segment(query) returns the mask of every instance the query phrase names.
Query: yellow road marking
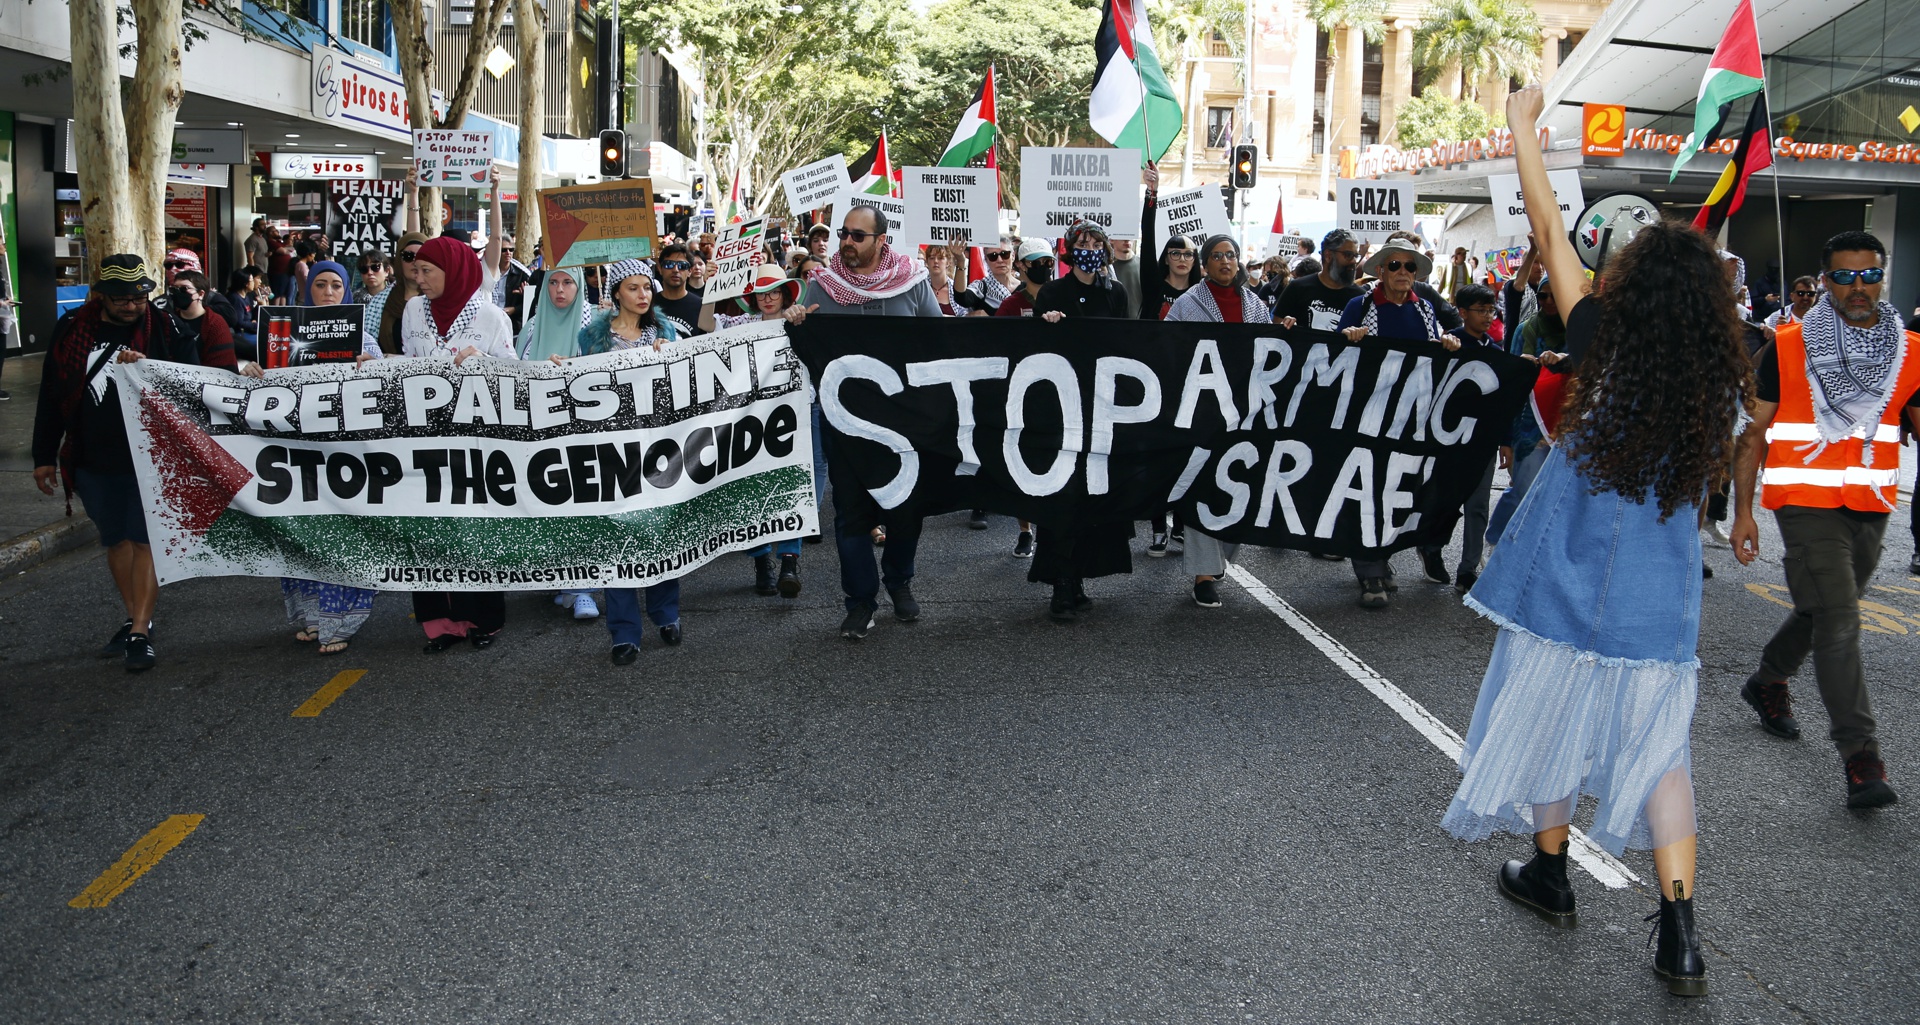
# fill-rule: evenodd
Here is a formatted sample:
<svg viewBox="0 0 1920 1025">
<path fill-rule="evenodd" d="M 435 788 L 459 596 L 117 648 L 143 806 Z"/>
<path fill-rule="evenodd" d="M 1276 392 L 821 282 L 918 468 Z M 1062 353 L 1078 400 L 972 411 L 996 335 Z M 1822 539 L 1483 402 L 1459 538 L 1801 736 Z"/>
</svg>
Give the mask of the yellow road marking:
<svg viewBox="0 0 1920 1025">
<path fill-rule="evenodd" d="M 1862 598 L 1859 603 L 1861 608 L 1861 628 L 1869 632 L 1892 635 L 1912 635 L 1920 630 L 1920 615 Z M 1779 596 L 1789 593 L 1784 585 L 1768 583 L 1746 583 L 1745 588 L 1752 594 L 1780 606 L 1791 609 L 1793 604 Z M 1920 591 L 1895 586 L 1871 585 L 1878 590 L 1920 595 Z"/>
<path fill-rule="evenodd" d="M 202 814 L 181 814 L 171 816 L 153 829 L 126 851 L 117 862 L 102 873 L 84 890 L 68 903 L 74 908 L 103 908 L 150 869 L 197 828 L 204 818 Z"/>
<path fill-rule="evenodd" d="M 291 713 L 292 717 L 316 717 L 355 683 L 366 674 L 366 670 L 354 669 L 340 672 Z"/>
</svg>

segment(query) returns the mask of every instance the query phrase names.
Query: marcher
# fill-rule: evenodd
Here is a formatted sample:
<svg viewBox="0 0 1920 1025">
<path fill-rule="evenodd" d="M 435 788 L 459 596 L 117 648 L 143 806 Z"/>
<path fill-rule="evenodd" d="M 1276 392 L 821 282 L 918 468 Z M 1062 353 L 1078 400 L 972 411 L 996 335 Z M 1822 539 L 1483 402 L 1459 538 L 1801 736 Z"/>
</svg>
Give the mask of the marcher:
<svg viewBox="0 0 1920 1025">
<path fill-rule="evenodd" d="M 967 290 L 975 296 L 977 301 L 962 303 L 969 308 L 968 316 L 988 316 L 996 313 L 1001 303 L 1022 287 L 1015 273 L 1013 260 L 1017 246 L 1011 237 L 1002 236 L 997 243 L 983 246 L 983 262 L 986 270 L 981 278 L 969 282 Z"/>
<path fill-rule="evenodd" d="M 262 216 L 253 218 L 250 233 L 244 241 L 243 246 L 247 264 L 265 273 L 269 266 L 269 261 L 273 245 L 267 218 Z"/>
<path fill-rule="evenodd" d="M 203 344 L 208 347 L 233 352 L 235 348 L 232 331 L 226 319 L 211 310 L 212 298 L 218 296 L 223 306 L 232 309 L 224 296 L 212 291 L 207 278 L 197 270 L 188 270 L 175 275 L 167 292 L 168 306 L 174 332 L 179 339 L 197 347 Z"/>
<path fill-rule="evenodd" d="M 1535 84 L 1513 94 L 1508 110 L 1528 213 L 1568 314 L 1573 378 L 1556 449 L 1466 603 L 1500 627 L 1460 760 L 1462 780 L 1442 823 L 1457 837 L 1479 840 L 1498 830 L 1534 836 L 1533 858 L 1506 862 L 1498 874 L 1500 892 L 1558 926 L 1576 923 L 1575 897 L 1566 874 L 1570 820 L 1583 793 L 1599 802 L 1588 837 L 1616 856 L 1628 847 L 1651 848 L 1661 894 L 1653 967 L 1676 996 L 1702 996 L 1708 985 L 1694 919 L 1695 822 L 1689 735 L 1697 688 L 1701 550 L 1695 529 L 1700 498 L 1725 472 L 1735 424 L 1751 401 L 1752 386 L 1732 315 L 1730 290 L 1705 236 L 1675 221 L 1646 225 L 1607 262 L 1603 292 L 1588 297 L 1578 258 L 1564 233 L 1533 126 L 1543 107 Z"/>
<path fill-rule="evenodd" d="M 820 222 L 812 225 L 808 230 L 806 238 L 806 249 L 810 255 L 823 261 L 827 259 L 832 246 L 833 230 L 830 225 Z"/>
<path fill-rule="evenodd" d="M 963 309 L 954 302 L 956 288 L 951 273 L 954 262 L 954 253 L 945 246 L 929 245 L 922 247 L 922 261 L 928 273 L 928 283 L 943 314 L 950 317 L 965 315 Z"/>
<path fill-rule="evenodd" d="M 1767 732 L 1790 739 L 1800 735 L 1787 686 L 1811 654 L 1820 694 L 1831 720 L 1830 736 L 1843 762 L 1849 809 L 1875 808 L 1897 802 L 1881 754 L 1861 658 L 1860 602 L 1878 565 L 1890 516 L 1897 506 L 1901 429 L 1920 430 L 1920 334 L 1905 330 L 1898 309 L 1882 299 L 1887 250 L 1878 238 L 1866 232 L 1848 230 L 1829 239 L 1821 256 L 1828 292 L 1798 323 L 1783 325 L 1756 359 L 1759 399 L 1752 423 L 1742 437 L 1735 473 L 1736 509 L 1731 536 L 1736 559 L 1748 565 L 1759 555 L 1759 534 L 1752 510 L 1757 471 L 1761 505 L 1774 511 L 1784 547 L 1783 565 L 1794 608 L 1768 644 L 1741 692 Z"/>
<path fill-rule="evenodd" d="M 518 335 L 515 348 L 522 361 L 544 361 L 554 358 L 566 359 L 578 354 L 580 330 L 589 318 L 591 308 L 581 294 L 576 269 L 566 268 L 544 272 L 531 311 Z M 569 609 L 576 620 L 598 619 L 600 612 L 591 589 L 558 591 L 555 604 Z"/>
<path fill-rule="evenodd" d="M 684 243 L 672 243 L 663 247 L 655 268 L 658 281 L 650 300 L 660 316 L 672 324 L 677 338 L 687 338 L 703 333 L 700 327 L 702 297 L 690 288 L 693 266 L 693 253 Z"/>
<path fill-rule="evenodd" d="M 204 332 L 196 345 L 176 337 L 167 314 L 147 300 L 156 284 L 141 256 L 116 253 L 103 259 L 87 303 L 58 322 L 44 364 L 32 435 L 33 479 L 43 493 L 53 495 L 56 475 L 64 482 L 68 503 L 77 491 L 87 515 L 95 524 L 128 619 L 98 653 L 104 658 L 121 658 L 127 671 L 142 671 L 154 667 L 153 618 L 158 589 L 132 451 L 111 364 L 149 358 L 237 370 L 230 343 L 222 346 Z"/>
<path fill-rule="evenodd" d="M 1496 465 L 1501 460 L 1498 456 L 1489 459 L 1479 481 L 1467 497 L 1461 509 L 1462 556 L 1452 579 L 1456 590 L 1463 594 L 1471 590 L 1478 577 L 1491 506 L 1491 495 Z M 1467 347 L 1498 347 L 1489 335 L 1496 318 L 1496 297 L 1490 288 L 1470 282 L 1455 293 L 1464 325 L 1452 333 Z M 1444 543 L 1419 546 L 1425 570 L 1430 579 L 1445 575 Z M 1511 448 L 1505 457 L 1511 462 Z"/>
<path fill-rule="evenodd" d="M 890 226 L 886 215 L 874 206 L 854 206 L 846 211 L 838 235 L 840 246 L 825 267 L 811 274 L 805 296 L 806 305 L 795 304 L 785 312 L 789 324 L 803 323 L 810 314 L 940 317 L 941 313 L 927 284 L 925 266 L 889 246 Z M 910 588 L 922 523 L 919 517 L 887 516 L 865 489 L 851 482 L 834 485 L 835 530 L 847 613 L 839 629 L 843 639 L 862 640 L 874 626 L 878 592 L 884 582 L 897 620 L 909 623 L 919 618 L 921 608 Z M 885 520 L 887 542 L 876 570 L 870 530 Z M 828 444 L 829 471 L 840 464 Z"/>
<path fill-rule="evenodd" d="M 1147 320 L 1164 320 L 1171 305 L 1202 279 L 1197 248 L 1191 240 L 1183 236 L 1176 236 L 1168 240 L 1161 252 L 1153 278 L 1143 281 L 1143 294 L 1140 299 L 1139 318 Z"/>
<path fill-rule="evenodd" d="M 396 258 L 400 272 L 390 286 L 366 302 L 363 311 L 363 339 L 362 352 L 377 358 L 383 355 L 398 355 L 402 353 L 400 323 L 408 301 L 419 294 L 410 268 L 428 237 L 416 231 L 404 234 L 398 240 Z"/>
<path fill-rule="evenodd" d="M 1819 298 L 1819 279 L 1812 276 L 1802 276 L 1794 279 L 1788 305 L 1770 314 L 1765 321 L 1765 327 L 1776 331 L 1779 327 L 1800 322 Z"/>
<path fill-rule="evenodd" d="M 233 332 L 233 342 L 237 359 L 257 361 L 258 306 L 259 299 L 257 294 L 261 272 L 251 266 L 243 266 L 230 273 L 227 289 L 223 294 L 238 320 Z"/>
<path fill-rule="evenodd" d="M 1273 313 L 1277 324 L 1304 326 L 1312 330 L 1333 331 L 1339 326 L 1343 312 L 1352 300 L 1366 293 L 1356 284 L 1359 268 L 1359 244 L 1349 232 L 1337 228 L 1326 233 L 1320 245 L 1321 267 L 1317 275 L 1309 278 L 1297 278 L 1285 288 Z"/>
<path fill-rule="evenodd" d="M 232 304 L 223 293 L 211 288 L 198 254 L 191 249 L 177 248 L 168 253 L 163 263 L 165 281 L 170 287 L 181 274 L 191 272 L 200 275 L 201 286 L 196 287 L 205 309 L 216 314 L 225 322 L 230 335 L 238 331 L 241 319 Z"/>
<path fill-rule="evenodd" d="M 1043 286 L 1054 279 L 1055 259 L 1052 248 L 1043 240 L 1029 239 L 1021 242 L 1017 252 L 1016 269 L 1019 275 L 1021 287 L 1005 298 L 994 309 L 993 315 L 1002 317 L 1015 316 L 1029 317 L 1033 315 L 1033 304 Z"/>
</svg>

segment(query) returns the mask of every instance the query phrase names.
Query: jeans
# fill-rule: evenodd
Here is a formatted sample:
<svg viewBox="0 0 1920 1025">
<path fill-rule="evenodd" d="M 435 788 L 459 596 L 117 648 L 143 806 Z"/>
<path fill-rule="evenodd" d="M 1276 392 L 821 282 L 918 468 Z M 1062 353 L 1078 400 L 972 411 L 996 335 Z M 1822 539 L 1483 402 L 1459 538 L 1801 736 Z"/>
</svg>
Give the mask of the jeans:
<svg viewBox="0 0 1920 1025">
<path fill-rule="evenodd" d="M 645 617 L 657 626 L 667 626 L 679 622 L 680 581 L 674 579 L 643 588 L 606 588 L 605 619 L 614 645 L 627 644 L 640 645 L 645 630 L 641 618 L 641 590 L 645 592 Z"/>
<path fill-rule="evenodd" d="M 771 554 L 778 555 L 800 555 L 802 543 L 801 539 L 790 539 L 759 546 L 747 552 L 748 556 L 756 558 L 765 555 Z"/>
<path fill-rule="evenodd" d="M 879 510 L 870 494 L 856 487 L 834 489 L 835 511 L 832 527 L 837 547 L 846 609 L 850 611 L 862 604 L 877 607 L 877 596 L 883 580 L 889 592 L 908 585 L 915 574 L 915 557 L 923 523 L 919 517 L 888 519 L 886 510 Z M 885 525 L 887 540 L 876 565 L 873 541 L 867 530 L 847 526 L 849 518 L 875 520 L 874 513 L 878 513 L 877 521 Z M 832 441 L 826 441 L 826 457 L 832 459 Z M 825 435 L 816 431 L 816 439 Z"/>
<path fill-rule="evenodd" d="M 1510 471 L 1510 487 L 1495 504 L 1487 523 L 1485 538 L 1487 544 L 1499 544 L 1508 523 L 1545 464 L 1551 447 L 1537 446 L 1516 461 Z"/>
<path fill-rule="evenodd" d="M 1876 725 L 1865 683 L 1860 650 L 1860 597 L 1878 565 L 1889 515 L 1856 513 L 1849 510 L 1785 506 L 1775 512 L 1785 548 L 1783 563 L 1794 608 L 1762 652 L 1760 675 L 1781 682 L 1795 675 L 1811 653 L 1820 694 L 1831 720 L 1831 737 L 1843 759 L 1865 750 L 1877 755 Z"/>
<path fill-rule="evenodd" d="M 1476 489 L 1468 496 L 1463 505 L 1462 532 L 1462 554 L 1459 566 L 1462 570 L 1478 573 L 1483 549 L 1483 543 L 1490 521 L 1491 489 L 1498 458 L 1488 461 Z M 1444 549 L 1444 544 L 1419 547 L 1422 553 L 1438 553 Z"/>
</svg>

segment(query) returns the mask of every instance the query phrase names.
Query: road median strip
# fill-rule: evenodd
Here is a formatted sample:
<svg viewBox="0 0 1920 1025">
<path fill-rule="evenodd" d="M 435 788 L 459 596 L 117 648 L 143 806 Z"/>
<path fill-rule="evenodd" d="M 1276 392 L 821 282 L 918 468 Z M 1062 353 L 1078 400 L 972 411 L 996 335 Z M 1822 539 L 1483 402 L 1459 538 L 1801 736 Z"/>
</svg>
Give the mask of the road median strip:
<svg viewBox="0 0 1920 1025">
<path fill-rule="evenodd" d="M 140 839 L 78 895 L 67 903 L 73 908 L 104 908 L 154 866 L 198 827 L 205 818 L 200 814 L 178 814 L 169 817 Z"/>
</svg>

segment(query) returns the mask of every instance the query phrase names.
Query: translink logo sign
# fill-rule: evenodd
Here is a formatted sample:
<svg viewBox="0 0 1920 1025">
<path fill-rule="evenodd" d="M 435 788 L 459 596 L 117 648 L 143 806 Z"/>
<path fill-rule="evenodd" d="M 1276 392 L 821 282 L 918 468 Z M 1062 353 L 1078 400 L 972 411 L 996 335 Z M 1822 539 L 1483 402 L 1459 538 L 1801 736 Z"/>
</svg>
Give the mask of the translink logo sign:
<svg viewBox="0 0 1920 1025">
<path fill-rule="evenodd" d="M 1625 110 L 1623 105 L 1587 103 L 1583 105 L 1582 125 L 1582 155 L 1587 156 L 1618 157 L 1624 155 L 1626 132 L 1624 121 Z"/>
</svg>

